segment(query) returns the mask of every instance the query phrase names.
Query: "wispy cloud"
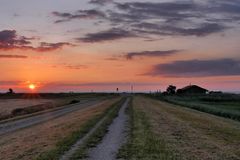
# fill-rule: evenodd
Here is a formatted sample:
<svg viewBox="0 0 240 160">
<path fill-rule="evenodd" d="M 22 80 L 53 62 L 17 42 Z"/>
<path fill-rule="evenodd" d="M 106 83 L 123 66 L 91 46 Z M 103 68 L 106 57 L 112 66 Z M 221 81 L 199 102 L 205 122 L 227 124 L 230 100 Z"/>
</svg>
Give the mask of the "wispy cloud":
<svg viewBox="0 0 240 160">
<path fill-rule="evenodd" d="M 83 69 L 87 69 L 88 67 L 85 65 L 65 65 L 64 67 L 68 69 L 77 70 Z"/>
<path fill-rule="evenodd" d="M 75 13 L 58 12 L 56 11 L 51 13 L 55 16 L 59 18 L 61 19 L 55 21 L 55 23 L 67 22 L 75 19 L 93 19 L 104 18 L 105 16 L 104 12 L 94 9 L 90 9 L 92 10 L 80 10 Z"/>
<path fill-rule="evenodd" d="M 104 5 L 109 3 L 113 3 L 113 0 L 90 0 L 89 3 L 91 4 Z"/>
<path fill-rule="evenodd" d="M 107 57 L 109 58 L 105 58 L 105 60 L 110 61 L 118 61 L 119 59 L 119 57 Z"/>
<path fill-rule="evenodd" d="M 52 43 L 41 42 L 39 47 L 35 48 L 32 49 L 37 51 L 44 52 L 51 51 L 55 50 L 60 49 L 65 46 L 74 46 L 70 43 L 66 42 Z"/>
<path fill-rule="evenodd" d="M 0 59 L 6 59 L 4 58 L 9 59 L 9 58 L 12 59 L 24 59 L 28 58 L 28 56 L 20 55 L 0 55 Z"/>
<path fill-rule="evenodd" d="M 89 67 L 87 65 L 75 64 L 70 64 L 64 63 L 62 64 L 52 65 L 53 68 L 57 68 L 60 67 L 66 69 L 75 70 L 79 70 L 86 69 Z"/>
<path fill-rule="evenodd" d="M 174 55 L 182 51 L 183 50 L 169 50 L 163 51 L 159 50 L 157 51 L 150 51 L 136 52 L 132 52 L 128 53 L 123 57 L 126 57 L 126 59 L 132 60 L 133 58 L 138 57 L 164 57 Z"/>
<path fill-rule="evenodd" d="M 143 23 L 141 24 L 136 24 L 132 26 L 136 32 L 141 33 L 139 34 L 162 35 L 175 36 L 173 35 L 182 36 L 194 36 L 201 37 L 209 35 L 215 33 L 220 33 L 229 27 L 226 27 L 217 23 L 204 23 L 196 27 L 180 27 L 172 25 L 163 25 L 147 23 Z"/>
<path fill-rule="evenodd" d="M 137 36 L 133 33 L 122 29 L 116 28 L 112 28 L 112 29 L 104 31 L 102 31 L 94 33 L 90 33 L 85 36 L 86 37 L 81 38 L 77 38 L 78 41 L 83 42 L 89 42 L 91 43 L 102 42 L 116 40 L 126 38 L 132 37 L 136 37 Z"/>
</svg>

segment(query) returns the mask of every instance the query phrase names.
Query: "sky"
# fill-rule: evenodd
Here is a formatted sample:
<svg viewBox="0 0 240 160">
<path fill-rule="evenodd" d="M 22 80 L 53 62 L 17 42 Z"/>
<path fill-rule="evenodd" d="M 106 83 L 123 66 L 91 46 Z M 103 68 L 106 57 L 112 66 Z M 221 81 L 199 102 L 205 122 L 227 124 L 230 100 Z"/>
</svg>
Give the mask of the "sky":
<svg viewBox="0 0 240 160">
<path fill-rule="evenodd" d="M 116 0 L 32 0 L 1 0 L 0 13 L 0 93 L 12 88 L 17 92 L 29 92 L 28 85 L 35 84 L 37 92 L 69 92 L 116 91 L 116 87 L 121 91 L 130 91 L 132 85 L 135 92 L 142 91 L 146 92 L 159 90 L 164 91 L 168 85 L 175 85 L 180 88 L 190 84 L 196 84 L 211 90 L 219 90 L 229 92 L 240 92 L 240 0 Z"/>
</svg>

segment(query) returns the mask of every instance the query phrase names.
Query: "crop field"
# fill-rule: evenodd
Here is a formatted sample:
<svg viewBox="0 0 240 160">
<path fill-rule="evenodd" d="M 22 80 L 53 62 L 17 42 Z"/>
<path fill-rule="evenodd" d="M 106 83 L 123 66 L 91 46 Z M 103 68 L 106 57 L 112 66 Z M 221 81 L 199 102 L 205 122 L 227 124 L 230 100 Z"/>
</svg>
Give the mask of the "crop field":
<svg viewBox="0 0 240 160">
<path fill-rule="evenodd" d="M 165 96 L 157 97 L 157 99 L 165 100 L 166 101 L 171 103 L 176 104 L 194 109 L 205 112 L 224 117 L 229 118 L 236 120 L 240 120 L 240 96 L 238 95 L 224 94 L 220 94 L 222 95 L 212 95 L 194 96 L 190 96 L 192 95 L 186 96 Z"/>
</svg>

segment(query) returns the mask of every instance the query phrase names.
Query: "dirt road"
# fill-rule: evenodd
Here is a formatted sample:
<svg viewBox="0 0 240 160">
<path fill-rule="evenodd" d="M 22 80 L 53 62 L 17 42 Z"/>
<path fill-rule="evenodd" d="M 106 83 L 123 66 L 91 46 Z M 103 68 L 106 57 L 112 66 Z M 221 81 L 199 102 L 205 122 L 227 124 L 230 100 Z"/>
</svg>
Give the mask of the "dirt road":
<svg viewBox="0 0 240 160">
<path fill-rule="evenodd" d="M 101 143 L 94 148 L 89 151 L 89 156 L 88 160 L 112 160 L 116 159 L 116 158 L 118 151 L 122 145 L 126 140 L 127 126 L 128 119 L 128 115 L 125 112 L 129 102 L 129 99 L 127 99 L 121 108 L 119 112 L 118 117 L 114 119 L 113 123 L 109 126 L 108 130 L 110 130 L 108 132 L 103 139 Z"/>
<path fill-rule="evenodd" d="M 8 133 L 13 132 L 17 130 L 41 123 L 48 121 L 52 119 L 60 117 L 72 112 L 82 109 L 95 104 L 99 103 L 102 100 L 96 99 L 94 100 L 87 100 L 77 104 L 74 104 L 68 105 L 58 110 L 53 111 L 31 117 L 26 118 L 14 121 L 7 122 L 2 124 L 0 124 L 0 136 L 1 136 Z"/>
</svg>

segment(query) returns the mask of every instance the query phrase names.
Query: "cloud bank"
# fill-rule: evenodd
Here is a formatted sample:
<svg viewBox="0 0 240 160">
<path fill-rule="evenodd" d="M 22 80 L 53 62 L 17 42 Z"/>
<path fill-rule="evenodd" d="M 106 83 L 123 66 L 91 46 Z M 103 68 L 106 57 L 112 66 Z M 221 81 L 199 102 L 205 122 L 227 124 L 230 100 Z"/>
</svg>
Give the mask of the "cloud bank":
<svg viewBox="0 0 240 160">
<path fill-rule="evenodd" d="M 126 38 L 132 37 L 136 37 L 136 35 L 128 31 L 122 29 L 116 28 L 112 28 L 112 29 L 104 31 L 94 33 L 90 33 L 85 36 L 86 37 L 81 38 L 77 38 L 78 41 L 83 42 L 87 42 L 91 43 L 102 42 L 116 40 Z"/>
<path fill-rule="evenodd" d="M 53 12 L 53 16 L 61 18 L 54 23 L 67 22 L 76 19 L 100 20 L 103 25 L 109 26 L 108 31 L 99 31 L 95 33 L 88 33 L 84 36 L 77 39 L 83 42 L 101 42 L 107 40 L 115 40 L 132 37 L 131 35 L 135 35 L 143 38 L 155 36 L 161 37 L 164 36 L 191 36 L 202 37 L 214 34 L 224 33 L 227 30 L 238 26 L 240 21 L 240 2 L 237 0 L 230 1 L 224 0 L 207 0 L 203 2 L 201 1 L 185 0 L 165 2 L 148 2 L 150 1 L 142 2 L 114 2 L 111 0 L 90 0 L 89 3 L 100 5 L 99 9 L 82 10 L 70 12 Z M 117 32 L 117 36 L 108 35 L 114 31 L 114 35 L 116 28 L 120 28 L 125 32 Z M 109 3 L 115 6 L 106 8 L 103 6 Z M 100 37 L 99 40 L 95 41 L 95 37 Z"/>
<path fill-rule="evenodd" d="M 161 64 L 155 65 L 150 72 L 146 73 L 146 75 L 158 76 L 175 77 L 195 77 L 216 76 L 236 76 L 240 75 L 240 62 L 239 60 L 229 59 L 218 59 L 216 60 L 197 60 L 179 61 L 175 61 L 171 63 Z"/>
<path fill-rule="evenodd" d="M 18 36 L 16 30 L 2 30 L 4 31 L 0 31 L 0 50 L 11 50 L 15 49 L 26 50 L 31 50 L 41 52 L 46 52 L 55 50 L 60 49 L 65 46 L 73 46 L 71 43 L 65 42 L 52 43 L 42 42 L 36 47 L 33 46 L 31 40 L 35 40 L 35 38 L 28 38 L 24 36 Z"/>
</svg>

